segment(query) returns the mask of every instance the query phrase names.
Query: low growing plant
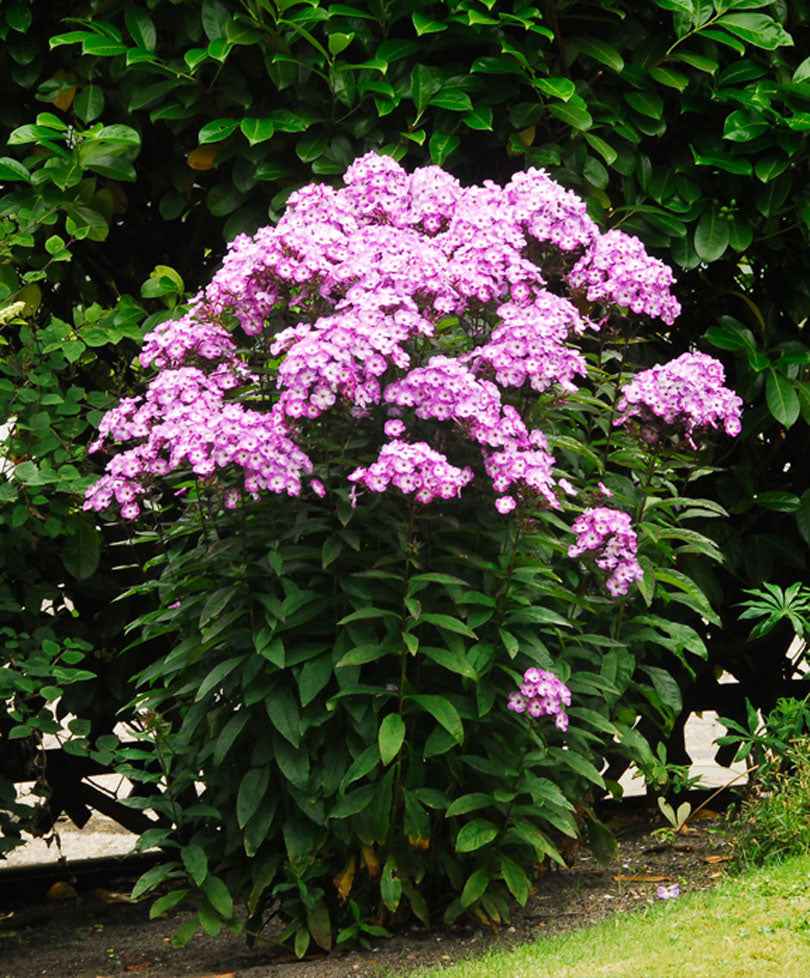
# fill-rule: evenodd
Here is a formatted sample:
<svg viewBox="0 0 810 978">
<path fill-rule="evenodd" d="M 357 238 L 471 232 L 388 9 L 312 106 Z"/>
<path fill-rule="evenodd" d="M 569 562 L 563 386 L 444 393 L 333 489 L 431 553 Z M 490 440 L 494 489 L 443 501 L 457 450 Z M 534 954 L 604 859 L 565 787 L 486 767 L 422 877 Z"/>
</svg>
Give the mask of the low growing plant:
<svg viewBox="0 0 810 978">
<path fill-rule="evenodd" d="M 160 607 L 132 625 L 137 641 L 173 637 L 173 651 L 141 673 L 138 706 L 157 719 L 164 793 L 135 801 L 164 820 L 147 837 L 164 848 L 168 860 L 140 880 L 137 895 L 168 881 L 176 887 L 153 906 L 156 915 L 188 898 L 199 910 L 177 937 L 241 927 L 234 907 L 244 901 L 251 937 L 274 917 L 299 955 L 404 917 L 453 921 L 466 911 L 492 923 L 508 918 L 511 897 L 525 904 L 540 863 L 564 864 L 560 842 L 585 834 L 599 854 L 612 842 L 591 808 L 608 761 L 650 761 L 651 747 L 635 725 L 641 715 L 654 731 L 668 731 L 682 706 L 678 679 L 706 649 L 688 618 L 721 622 L 688 570 L 719 551 L 685 522 L 724 515 L 721 506 L 686 494 L 685 487 L 708 472 L 713 429 L 738 434 L 742 401 L 724 386 L 722 365 L 697 351 L 644 370 L 642 316 L 673 323 L 678 311 L 669 270 L 623 232 L 600 233 L 580 200 L 535 169 L 517 175 L 505 186 L 464 187 L 436 166 L 408 173 L 390 158 L 369 154 L 349 167 L 342 190 L 315 184 L 295 193 L 280 224 L 236 239 L 211 283 L 179 317 L 147 335 L 140 363 L 158 371 L 142 397 L 126 398 L 102 419 L 94 448 L 121 444 L 85 500 L 88 511 L 116 508 L 162 546 L 154 578 L 135 590 L 153 592 Z"/>
<path fill-rule="evenodd" d="M 771 864 L 790 857 L 810 853 L 810 738 L 805 736 L 791 742 L 778 764 L 771 767 L 758 783 L 756 792 L 742 802 L 739 811 L 734 813 L 733 838 L 735 861 L 740 868 Z"/>
</svg>

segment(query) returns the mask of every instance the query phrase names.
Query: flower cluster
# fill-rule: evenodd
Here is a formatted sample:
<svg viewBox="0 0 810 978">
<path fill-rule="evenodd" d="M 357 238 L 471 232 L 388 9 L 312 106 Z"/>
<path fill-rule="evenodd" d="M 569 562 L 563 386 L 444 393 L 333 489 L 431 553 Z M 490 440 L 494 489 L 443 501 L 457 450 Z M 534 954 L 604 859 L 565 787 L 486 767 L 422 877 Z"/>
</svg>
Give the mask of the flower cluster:
<svg viewBox="0 0 810 978">
<path fill-rule="evenodd" d="M 145 368 L 152 366 L 162 369 L 179 366 L 201 360 L 227 362 L 235 362 L 236 346 L 227 330 L 216 324 L 189 314 L 177 320 L 161 323 L 146 335 L 140 357 L 140 363 Z"/>
<path fill-rule="evenodd" d="M 722 364 L 710 356 L 700 353 L 686 353 L 663 365 L 658 365 L 635 376 L 632 381 L 623 387 L 617 407 L 619 413 L 613 424 L 621 425 L 634 417 L 651 431 L 651 438 L 657 437 L 657 430 L 663 426 L 684 436 L 691 448 L 698 448 L 694 437 L 707 430 L 722 427 L 729 436 L 740 434 L 742 401 L 734 392 L 724 386 L 725 375 Z"/>
<path fill-rule="evenodd" d="M 116 501 L 124 518 L 132 519 L 140 514 L 139 498 L 145 493 L 145 480 L 187 467 L 197 476 L 206 479 L 219 470 L 240 466 L 244 473 L 244 491 L 256 497 L 261 490 L 297 496 L 302 492 L 302 475 L 311 473 L 314 467 L 305 453 L 294 443 L 279 412 L 259 412 L 225 400 L 221 378 L 215 373 L 207 374 L 196 368 L 187 367 L 160 373 L 148 388 L 145 399 L 126 399 L 104 417 L 97 440 L 91 448 L 99 448 L 108 435 L 120 441 L 142 439 L 135 447 L 115 455 L 108 465 L 105 475 L 88 490 L 83 509 L 104 510 Z M 229 490 L 224 503 L 231 508 L 239 497 Z"/>
<path fill-rule="evenodd" d="M 601 570 L 609 573 L 605 586 L 613 597 L 625 595 L 631 584 L 644 576 L 637 559 L 637 538 L 632 526 L 630 517 L 627 513 L 607 507 L 587 508 L 575 521 L 571 529 L 577 536 L 575 543 L 570 546 L 568 552 L 569 557 L 575 558 L 587 553 L 596 552 L 595 564 Z"/>
<path fill-rule="evenodd" d="M 563 732 L 568 731 L 569 719 L 564 708 L 571 705 L 571 693 L 568 687 L 552 673 L 535 667 L 530 667 L 525 672 L 519 690 L 510 694 L 507 703 L 507 709 L 518 714 L 527 714 L 531 717 L 554 716 L 555 726 Z"/>
<path fill-rule="evenodd" d="M 680 313 L 680 305 L 670 292 L 674 280 L 670 268 L 660 261 L 648 255 L 640 241 L 618 230 L 612 230 L 601 236 L 597 236 L 569 274 L 568 281 L 572 287 L 585 289 L 588 300 L 628 308 L 634 313 L 656 317 L 671 325 Z"/>
<path fill-rule="evenodd" d="M 456 498 L 477 474 L 491 484 L 498 513 L 507 514 L 528 498 L 559 509 L 553 458 L 543 432 L 528 427 L 518 410 L 501 398 L 506 389 L 573 391 L 586 363 L 570 342 L 593 326 L 569 300 L 548 290 L 537 257 L 563 253 L 573 288 L 585 287 L 593 300 L 671 318 L 675 308 L 669 272 L 635 240 L 614 231 L 602 236 L 580 199 L 536 169 L 517 174 L 503 188 L 490 181 L 468 188 L 433 165 L 409 174 L 393 159 L 371 153 L 352 163 L 340 188 L 311 184 L 292 194 L 279 224 L 236 237 L 210 283 L 175 321 L 160 324 L 147 335 L 140 363 L 158 370 L 143 399 L 125 399 L 103 419 L 94 449 L 112 440 L 123 446 L 86 497 L 86 508 L 101 510 L 115 502 L 127 518 L 138 516 L 141 498 L 159 478 L 181 469 L 212 485 L 221 480 L 227 507 L 263 491 L 299 495 L 305 484 L 320 497 L 325 491 L 302 447 L 309 425 L 335 411 L 361 422 L 379 412 L 404 426 L 390 429 L 375 461 L 351 474 L 354 489 L 398 490 L 423 501 Z M 467 443 L 480 452 L 480 465 L 461 469 L 449 461 L 455 446 L 469 459 Z M 266 378 L 268 352 L 274 358 L 272 390 L 258 384 L 257 367 Z M 430 444 L 430 425 L 444 429 L 441 453 Z M 234 324 L 252 341 L 253 360 L 242 349 Z M 402 437 L 412 422 L 419 426 L 418 441 Z M 448 317 L 458 317 L 453 336 L 446 336 Z"/>
<path fill-rule="evenodd" d="M 538 293 L 530 305 L 522 305 L 512 302 L 500 306 L 497 311 L 500 322 L 491 333 L 488 341 L 467 354 L 464 360 L 474 365 L 476 372 L 488 367 L 493 371 L 496 383 L 501 387 L 523 387 L 527 382 L 535 391 L 542 392 L 557 383 L 563 390 L 572 391 L 577 388 L 573 378 L 586 375 L 586 359 L 577 351 L 565 344 L 570 335 L 582 333 L 587 324 L 570 302 L 547 291 Z"/>
<path fill-rule="evenodd" d="M 542 497 L 550 507 L 558 508 L 559 504 L 552 490 L 553 483 L 552 470 L 554 461 L 548 450 L 548 442 L 541 431 L 527 429 L 516 409 L 502 403 L 498 387 L 492 382 L 478 379 L 459 359 L 435 356 L 424 367 L 411 370 L 407 376 L 387 387 L 384 396 L 386 402 L 402 408 L 412 408 L 417 418 L 453 422 L 464 430 L 469 438 L 482 447 L 485 470 L 496 492 L 504 493 L 514 485 L 531 491 Z M 513 501 L 501 500 L 497 506 L 500 513 L 505 514 L 514 508 Z"/>
<path fill-rule="evenodd" d="M 376 461 L 367 467 L 359 467 L 348 476 L 349 481 L 364 486 L 372 492 L 379 493 L 386 491 L 391 484 L 406 495 L 414 494 L 419 503 L 428 504 L 437 499 L 451 499 L 460 495 L 461 491 L 474 477 L 473 469 L 467 467 L 461 469 L 449 463 L 446 457 L 422 441 L 411 444 L 398 440 L 394 440 L 383 445 Z"/>
</svg>

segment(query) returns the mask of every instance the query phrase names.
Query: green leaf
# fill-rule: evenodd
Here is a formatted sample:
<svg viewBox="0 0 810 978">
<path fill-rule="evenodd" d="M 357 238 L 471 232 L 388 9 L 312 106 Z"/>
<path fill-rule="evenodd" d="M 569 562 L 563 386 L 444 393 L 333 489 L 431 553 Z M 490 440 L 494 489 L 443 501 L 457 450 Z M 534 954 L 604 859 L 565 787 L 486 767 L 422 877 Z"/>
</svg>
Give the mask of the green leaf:
<svg viewBox="0 0 810 978">
<path fill-rule="evenodd" d="M 365 777 L 373 771 L 380 762 L 379 748 L 377 744 L 372 744 L 367 748 L 355 759 L 342 779 L 340 786 L 340 791 L 345 791 L 352 783 Z"/>
<path fill-rule="evenodd" d="M 499 834 L 498 828 L 491 822 L 484 819 L 473 819 L 462 827 L 456 837 L 455 848 L 456 852 L 463 853 L 471 852 L 479 849 L 493 841 Z"/>
<path fill-rule="evenodd" d="M 587 132 L 582 134 L 585 139 L 594 150 L 601 156 L 610 167 L 617 160 L 618 156 L 617 151 L 600 137 L 592 133 Z"/>
<path fill-rule="evenodd" d="M 492 130 L 493 126 L 493 111 L 491 107 L 487 106 L 478 106 L 464 116 L 462 121 L 471 129 L 485 131 Z"/>
<path fill-rule="evenodd" d="M 440 32 L 446 30 L 448 25 L 418 12 L 412 13 L 412 21 L 415 29 L 418 36 Z"/>
<path fill-rule="evenodd" d="M 182 847 L 181 854 L 181 859 L 186 870 L 197 886 L 201 886 L 205 880 L 208 874 L 208 860 L 205 852 L 199 845 L 193 844 Z"/>
<path fill-rule="evenodd" d="M 805 543 L 810 547 L 810 488 L 803 493 L 801 498 L 799 507 L 796 512 L 795 517 L 800 534 Z"/>
<path fill-rule="evenodd" d="M 215 744 L 213 757 L 215 765 L 220 766 L 249 719 L 249 712 L 245 709 L 239 709 L 228 721 L 219 733 Z"/>
<path fill-rule="evenodd" d="M 594 38 L 574 38 L 569 43 L 571 49 L 581 52 L 612 69 L 614 72 L 621 73 L 624 68 L 624 60 L 617 49 L 604 41 Z"/>
<path fill-rule="evenodd" d="M 694 247 L 699 257 L 706 263 L 710 263 L 720 258 L 725 252 L 729 243 L 729 224 L 720 214 L 717 209 L 713 207 L 703 213 L 696 228 L 694 238 Z"/>
<path fill-rule="evenodd" d="M 557 98 L 565 102 L 569 101 L 577 91 L 574 83 L 570 79 L 562 77 L 548 77 L 534 80 L 534 86 L 544 94 Z"/>
<path fill-rule="evenodd" d="M 433 716 L 437 721 L 459 744 L 463 743 L 464 735 L 461 719 L 455 707 L 444 696 L 421 694 L 409 694 L 406 699 L 414 703 Z"/>
<path fill-rule="evenodd" d="M 397 872 L 397 864 L 394 856 L 389 856 L 385 864 L 381 877 L 380 888 L 380 892 L 383 902 L 390 912 L 394 913 L 397 909 L 401 898 L 402 890 L 402 883 L 396 874 Z"/>
<path fill-rule="evenodd" d="M 301 730 L 300 725 L 300 715 L 295 699 L 290 691 L 284 687 L 274 689 L 265 700 L 265 705 L 268 715 L 276 730 L 296 748 L 300 745 Z"/>
<path fill-rule="evenodd" d="M 146 871 L 136 882 L 132 890 L 130 897 L 132 901 L 137 901 L 138 899 L 154 889 L 176 872 L 179 867 L 179 863 L 175 862 L 170 862 L 153 867 Z"/>
<path fill-rule="evenodd" d="M 320 693 L 329 682 L 332 676 L 333 670 L 331 652 L 322 655 L 310 660 L 303 665 L 298 676 L 298 683 L 301 706 L 305 707 Z"/>
<path fill-rule="evenodd" d="M 105 102 L 103 91 L 99 86 L 91 84 L 83 87 L 74 100 L 73 107 L 76 114 L 83 122 L 88 123 L 102 114 Z"/>
<path fill-rule="evenodd" d="M 484 808 L 492 808 L 494 803 L 492 796 L 479 792 L 464 795 L 454 800 L 446 810 L 445 817 L 449 818 L 469 813 Z"/>
<path fill-rule="evenodd" d="M 220 118 L 207 123 L 199 130 L 198 137 L 199 144 L 208 144 L 222 141 L 230 137 L 240 125 L 240 121 L 236 119 Z"/>
<path fill-rule="evenodd" d="M 448 87 L 442 89 L 430 99 L 429 105 L 434 107 L 443 109 L 447 111 L 462 112 L 469 112 L 473 110 L 473 104 L 466 92 L 457 88 Z"/>
<path fill-rule="evenodd" d="M 297 787 L 304 788 L 309 780 L 310 772 L 309 755 L 304 749 L 292 747 L 285 738 L 276 735 L 274 745 L 275 757 L 279 768 L 287 780 Z"/>
<path fill-rule="evenodd" d="M 444 79 L 442 74 L 438 69 L 417 64 L 411 72 L 411 98 L 417 110 L 417 119 L 421 116 L 427 107 L 431 99 L 439 90 L 442 86 Z"/>
<path fill-rule="evenodd" d="M 122 41 L 115 41 L 108 37 L 102 35 L 93 34 L 86 35 L 82 43 L 82 53 L 84 54 L 105 57 L 111 57 L 126 54 L 127 47 Z"/>
<path fill-rule="evenodd" d="M 355 647 L 343 655 L 336 665 L 337 669 L 363 665 L 370 662 L 376 661 L 384 657 L 393 653 L 393 649 L 388 646 L 383 646 L 376 643 L 370 643 Z"/>
<path fill-rule="evenodd" d="M 157 37 L 156 29 L 153 20 L 143 8 L 134 5 L 128 7 L 125 13 L 125 21 L 128 32 L 137 46 L 151 52 L 155 50 Z"/>
<path fill-rule="evenodd" d="M 324 901 L 320 901 L 313 909 L 307 908 L 307 923 L 309 930 L 317 945 L 327 952 L 331 950 L 332 942 L 331 920 L 328 908 Z"/>
<path fill-rule="evenodd" d="M 649 69 L 650 76 L 658 83 L 677 90 L 682 93 L 689 86 L 689 77 L 667 67 L 657 66 Z"/>
<path fill-rule="evenodd" d="M 219 0 L 203 0 L 201 11 L 201 21 L 203 29 L 209 40 L 213 40 L 224 37 L 230 17 L 227 7 Z"/>
<path fill-rule="evenodd" d="M 737 175 L 749 176 L 753 171 L 751 162 L 747 159 L 717 152 L 702 154 L 692 148 L 692 153 L 695 164 L 699 166 L 710 166 Z"/>
<path fill-rule="evenodd" d="M 377 793 L 376 785 L 365 785 L 360 788 L 339 798 L 329 814 L 330 819 L 343 819 L 356 815 L 368 808 Z"/>
<path fill-rule="evenodd" d="M 771 415 L 786 428 L 791 428 L 798 418 L 800 411 L 800 403 L 792 382 L 783 375 L 770 368 L 766 382 L 766 402 Z"/>
<path fill-rule="evenodd" d="M 404 741 L 406 729 L 401 716 L 397 713 L 391 713 L 384 718 L 379 728 L 378 739 L 379 752 L 383 765 L 387 766 L 399 753 Z"/>
<path fill-rule="evenodd" d="M 11 0 L 11 2 L 4 4 L 5 8 L 4 12 L 6 24 L 14 30 L 21 33 L 27 33 L 32 23 L 32 10 L 29 0 Z"/>
<path fill-rule="evenodd" d="M 216 590 L 209 595 L 203 607 L 199 620 L 199 626 L 201 630 L 206 628 L 213 620 L 219 617 L 230 602 L 238 593 L 236 586 L 228 586 Z"/>
<path fill-rule="evenodd" d="M 797 66 L 793 73 L 792 79 L 793 83 L 798 84 L 807 80 L 810 79 L 810 57 L 807 57 Z"/>
<path fill-rule="evenodd" d="M 224 882 L 217 876 L 209 875 L 206 879 L 202 888 L 205 895 L 212 906 L 222 917 L 228 920 L 233 916 L 233 901 L 230 893 Z"/>
<path fill-rule="evenodd" d="M 457 135 L 443 132 L 435 131 L 431 137 L 429 143 L 429 151 L 432 162 L 439 166 L 443 165 L 447 159 L 460 146 L 460 139 Z"/>
<path fill-rule="evenodd" d="M 786 170 L 789 164 L 789 159 L 783 156 L 770 155 L 759 159 L 755 165 L 755 172 L 757 177 L 763 182 L 767 183 L 779 176 Z"/>
<path fill-rule="evenodd" d="M 74 530 L 63 545 L 62 560 L 65 567 L 73 577 L 79 580 L 85 580 L 93 575 L 99 566 L 101 550 L 101 540 L 100 533 L 91 519 L 82 516 L 75 519 Z M 15 474 L 20 478 L 19 471 L 22 466 L 18 466 Z"/>
<path fill-rule="evenodd" d="M 651 93 L 637 92 L 629 92 L 624 95 L 625 100 L 634 110 L 643 115 L 657 120 L 662 118 L 663 112 L 663 100 L 658 96 Z"/>
<path fill-rule="evenodd" d="M 506 856 L 502 856 L 500 862 L 501 875 L 511 894 L 521 906 L 525 906 L 530 892 L 530 882 L 521 866 Z"/>
<path fill-rule="evenodd" d="M 769 130 L 769 124 L 764 118 L 756 116 L 743 110 L 735 110 L 726 117 L 723 132 L 723 138 L 735 142 L 747 142 L 757 139 Z"/>
<path fill-rule="evenodd" d="M 439 628 L 471 638 L 477 639 L 477 635 L 463 622 L 456 617 L 443 614 L 424 613 L 420 618 L 420 622 L 432 624 Z"/>
<path fill-rule="evenodd" d="M 560 104 L 551 104 L 549 107 L 549 112 L 561 121 L 573 128 L 582 131 L 589 129 L 593 123 L 593 119 L 587 109 L 584 105 L 574 104 L 573 99 L 571 102 Z"/>
<path fill-rule="evenodd" d="M 446 669 L 474 681 L 478 679 L 478 674 L 461 650 L 423 646 L 422 651 L 426 656 Z"/>
<path fill-rule="evenodd" d="M 746 42 L 758 47 L 768 50 L 774 50 L 781 46 L 793 46 L 793 40 L 789 33 L 773 18 L 763 14 L 742 13 L 738 14 L 729 14 L 719 18 L 715 23 Z"/>
<path fill-rule="evenodd" d="M 244 663 L 245 659 L 244 654 L 221 662 L 209 672 L 198 688 L 195 697 L 195 702 L 198 702 L 205 698 L 211 691 L 216 689 L 230 673 L 232 673 L 239 665 Z"/>
<path fill-rule="evenodd" d="M 269 139 L 274 135 L 275 129 L 274 123 L 268 118 L 245 117 L 240 121 L 240 128 L 243 134 L 251 146 L 257 145 Z"/>
<path fill-rule="evenodd" d="M 31 177 L 29 171 L 22 163 L 12 158 L 6 157 L 0 158 L 0 182 L 10 182 L 19 181 L 30 182 Z"/>
<path fill-rule="evenodd" d="M 793 493 L 778 491 L 766 491 L 768 492 L 757 493 L 755 497 L 757 504 L 762 507 L 773 511 L 791 513 L 797 512 L 800 506 L 800 498 Z"/>
<path fill-rule="evenodd" d="M 468 908 L 483 896 L 486 891 L 490 881 L 490 876 L 488 871 L 483 867 L 474 871 L 468 878 L 462 891 L 460 899 L 463 907 Z"/>
<path fill-rule="evenodd" d="M 182 902 L 189 893 L 188 889 L 173 890 L 157 899 L 151 906 L 149 912 L 149 919 L 154 920 L 173 909 Z"/>
<path fill-rule="evenodd" d="M 684 594 L 689 599 L 685 603 L 703 617 L 713 624 L 722 627 L 722 621 L 713 609 L 706 597 L 694 581 L 685 574 L 668 567 L 655 567 L 654 571 L 656 580 L 671 585 Z"/>
<path fill-rule="evenodd" d="M 239 827 L 243 829 L 257 811 L 268 789 L 270 778 L 270 766 L 251 768 L 242 778 L 236 799 L 236 814 Z"/>
<path fill-rule="evenodd" d="M 351 43 L 355 37 L 355 33 L 344 33 L 336 32 L 330 34 L 328 38 L 328 48 L 330 53 L 335 57 L 342 53 Z"/>
</svg>

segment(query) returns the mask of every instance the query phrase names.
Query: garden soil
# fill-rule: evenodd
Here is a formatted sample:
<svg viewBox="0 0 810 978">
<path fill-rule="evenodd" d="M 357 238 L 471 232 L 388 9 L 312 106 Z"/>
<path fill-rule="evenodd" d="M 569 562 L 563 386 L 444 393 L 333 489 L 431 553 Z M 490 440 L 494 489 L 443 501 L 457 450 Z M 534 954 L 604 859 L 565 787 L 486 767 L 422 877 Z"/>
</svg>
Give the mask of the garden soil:
<svg viewBox="0 0 810 978">
<path fill-rule="evenodd" d="M 621 841 L 613 862 L 601 867 L 585 849 L 569 854 L 570 869 L 541 873 L 526 909 L 515 913 L 510 924 L 490 929 L 479 925 L 429 929 L 413 928 L 388 940 L 375 941 L 370 949 L 313 956 L 300 963 L 267 941 L 249 951 L 238 937 L 196 938 L 182 951 L 171 946 L 171 936 L 188 915 L 181 913 L 155 921 L 148 920 L 149 900 L 133 905 L 127 901 L 132 878 L 110 879 L 104 889 L 83 889 L 81 879 L 53 886 L 53 879 L 42 884 L 43 890 L 36 898 L 0 906 L 0 978 L 266 978 L 375 978 L 406 975 L 413 969 L 456 962 L 497 945 L 503 947 L 589 924 L 615 913 L 646 906 L 656 900 L 657 886 L 679 881 L 682 893 L 708 888 L 724 875 L 729 861 L 728 844 L 717 818 L 701 819 L 692 830 L 670 843 L 649 832 L 649 816 L 621 815 L 610 825 Z"/>
</svg>

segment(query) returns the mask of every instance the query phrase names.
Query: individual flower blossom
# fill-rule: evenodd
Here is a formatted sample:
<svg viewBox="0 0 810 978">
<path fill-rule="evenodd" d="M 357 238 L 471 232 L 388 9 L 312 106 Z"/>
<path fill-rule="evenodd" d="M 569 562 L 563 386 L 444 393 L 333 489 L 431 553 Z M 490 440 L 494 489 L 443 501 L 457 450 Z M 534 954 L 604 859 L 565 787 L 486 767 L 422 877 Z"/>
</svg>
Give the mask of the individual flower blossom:
<svg viewBox="0 0 810 978">
<path fill-rule="evenodd" d="M 574 521 L 572 529 L 577 536 L 575 543 L 569 546 L 568 556 L 574 558 L 593 552 L 596 566 L 607 573 L 606 588 L 612 596 L 617 597 L 627 594 L 631 584 L 643 578 L 643 572 L 637 560 L 637 538 L 628 513 L 605 507 L 588 508 Z"/>
<path fill-rule="evenodd" d="M 399 438 L 406 432 L 406 426 L 400 419 L 392 419 L 385 422 L 384 427 L 384 433 L 389 438 Z"/>
<path fill-rule="evenodd" d="M 565 494 L 572 497 L 577 495 L 577 491 L 570 481 L 565 478 L 560 478 L 557 482 L 560 489 L 562 489 Z"/>
<path fill-rule="evenodd" d="M 741 430 L 742 399 L 724 385 L 725 377 L 722 363 L 700 352 L 684 354 L 665 364 L 655 366 L 638 374 L 622 388 L 621 397 L 617 405 L 618 415 L 613 424 L 624 425 L 631 419 L 637 420 L 644 436 L 645 430 L 654 432 L 662 427 L 671 432 L 682 434 L 690 447 L 697 449 L 696 439 L 706 431 L 722 427 L 729 436 L 737 436 Z"/>
<path fill-rule="evenodd" d="M 613 492 L 604 484 L 605 483 L 601 481 L 597 483 L 597 488 L 600 495 L 605 498 L 612 498 Z"/>
<path fill-rule="evenodd" d="M 517 505 L 517 503 L 514 497 L 508 495 L 497 498 L 495 502 L 495 506 L 498 512 L 502 515 L 507 515 L 515 509 Z"/>
<path fill-rule="evenodd" d="M 675 899 L 680 896 L 680 886 L 677 882 L 670 885 L 661 884 L 657 887 L 656 894 L 657 899 L 665 900 Z"/>
<path fill-rule="evenodd" d="M 526 714 L 535 720 L 544 716 L 554 717 L 556 727 L 563 732 L 567 731 L 570 722 L 564 708 L 571 705 L 571 693 L 569 688 L 551 672 L 531 666 L 524 672 L 523 679 L 518 690 L 510 693 L 507 702 L 507 709 L 518 714 Z"/>
</svg>

